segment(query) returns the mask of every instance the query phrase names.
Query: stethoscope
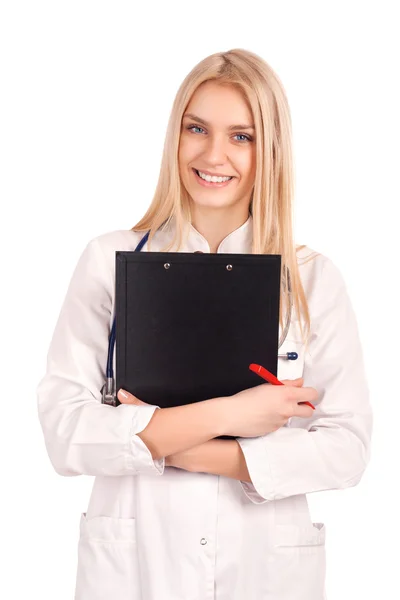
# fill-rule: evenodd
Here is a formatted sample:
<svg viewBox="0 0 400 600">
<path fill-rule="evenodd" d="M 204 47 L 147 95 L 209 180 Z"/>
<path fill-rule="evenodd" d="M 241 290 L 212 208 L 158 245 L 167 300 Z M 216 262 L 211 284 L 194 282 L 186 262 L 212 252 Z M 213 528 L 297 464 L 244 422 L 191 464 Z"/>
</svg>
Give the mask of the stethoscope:
<svg viewBox="0 0 400 600">
<path fill-rule="evenodd" d="M 106 372 L 106 380 L 101 390 L 102 398 L 102 403 L 116 406 L 116 397 L 115 382 L 113 370 L 113 360 L 116 335 L 116 319 L 115 316 L 109 338 L 108 354 Z M 286 322 L 279 341 L 278 349 L 281 347 L 287 336 L 290 325 L 293 302 L 289 271 L 287 268 L 287 283 L 289 298 L 290 298 L 288 316 L 287 314 Z M 283 358 L 289 360 L 294 360 L 298 359 L 298 353 L 294 352 L 287 352 L 283 354 L 278 354 L 278 358 Z M 139 253 L 147 241 L 150 233 L 149 230 L 140 241 L 134 251 Z"/>
</svg>

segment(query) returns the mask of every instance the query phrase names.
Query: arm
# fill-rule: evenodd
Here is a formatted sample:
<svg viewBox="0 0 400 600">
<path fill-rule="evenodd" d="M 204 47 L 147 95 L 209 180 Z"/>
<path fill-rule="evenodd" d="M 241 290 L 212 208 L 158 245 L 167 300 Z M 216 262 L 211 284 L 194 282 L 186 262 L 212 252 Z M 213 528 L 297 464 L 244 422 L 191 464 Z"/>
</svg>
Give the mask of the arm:
<svg viewBox="0 0 400 600">
<path fill-rule="evenodd" d="M 56 472 L 62 476 L 93 475 L 119 476 L 145 473 L 157 476 L 163 474 L 165 462 L 163 456 L 193 444 L 198 444 L 219 435 L 217 403 L 212 401 L 164 410 L 152 405 L 141 406 L 122 404 L 117 407 L 102 404 L 100 391 L 104 381 L 110 328 L 112 324 L 112 295 L 115 277 L 107 263 L 98 239 L 93 239 L 87 245 L 80 257 L 71 279 L 48 350 L 46 372 L 36 388 L 38 414 L 49 458 Z M 153 458 L 146 442 L 157 450 Z"/>
<path fill-rule="evenodd" d="M 105 378 L 109 334 L 112 321 L 112 293 L 114 278 L 97 239 L 93 239 L 87 245 L 79 258 L 68 287 L 48 350 L 46 371 L 36 388 L 38 414 L 49 458 L 56 472 L 62 476 L 93 475 L 122 475 L 143 472 L 159 475 L 163 473 L 164 465 L 162 461 L 154 461 L 137 433 L 144 429 L 158 407 L 150 406 L 131 406 L 121 405 L 117 407 L 102 404 L 100 391 Z"/>
<path fill-rule="evenodd" d="M 201 472 L 219 475 L 251 483 L 251 481 L 244 456 L 240 446 L 236 440 L 225 440 L 213 439 L 191 449 L 166 457 L 165 466 L 173 466 L 193 472 Z"/>
<path fill-rule="evenodd" d="M 222 405 L 218 398 L 185 405 L 157 410 L 147 427 L 138 435 L 149 449 L 154 459 L 158 459 L 181 452 L 224 434 Z"/>
<path fill-rule="evenodd" d="M 342 276 L 333 262 L 326 258 L 321 275 L 314 276 L 318 282 L 316 293 L 310 305 L 312 328 L 309 351 L 306 355 L 304 369 L 304 385 L 315 387 L 319 393 L 320 401 L 310 419 L 292 417 L 288 425 L 266 435 L 255 438 L 237 438 L 245 457 L 252 483 L 241 482 L 242 489 L 253 503 L 262 503 L 295 495 L 333 489 L 341 489 L 357 485 L 370 459 L 370 444 L 373 420 L 356 318 Z"/>
</svg>

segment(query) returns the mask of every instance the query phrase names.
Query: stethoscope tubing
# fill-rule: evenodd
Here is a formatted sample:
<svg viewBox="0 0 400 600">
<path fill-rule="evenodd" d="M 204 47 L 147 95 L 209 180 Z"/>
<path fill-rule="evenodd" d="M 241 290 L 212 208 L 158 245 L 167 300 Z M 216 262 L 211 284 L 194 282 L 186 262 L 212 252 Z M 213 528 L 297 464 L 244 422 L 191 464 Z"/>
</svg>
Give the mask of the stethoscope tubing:
<svg viewBox="0 0 400 600">
<path fill-rule="evenodd" d="M 113 359 L 114 351 L 116 336 L 116 317 L 114 317 L 113 323 L 109 339 L 109 345 L 107 362 L 106 375 L 107 378 L 113 378 Z M 135 252 L 140 252 L 143 247 L 148 240 L 150 232 L 149 230 L 140 241 L 136 247 Z"/>
</svg>

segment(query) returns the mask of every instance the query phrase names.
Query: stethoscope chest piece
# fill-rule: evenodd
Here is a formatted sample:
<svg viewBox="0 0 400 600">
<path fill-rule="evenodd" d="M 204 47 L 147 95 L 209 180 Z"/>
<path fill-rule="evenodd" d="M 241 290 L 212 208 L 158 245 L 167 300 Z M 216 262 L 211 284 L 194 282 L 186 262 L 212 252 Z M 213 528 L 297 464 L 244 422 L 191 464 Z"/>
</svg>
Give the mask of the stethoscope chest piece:
<svg viewBox="0 0 400 600">
<path fill-rule="evenodd" d="M 102 398 L 101 402 L 104 404 L 108 404 L 116 407 L 116 395 L 115 382 L 115 378 L 111 377 L 107 377 L 106 381 L 103 386 L 101 390 Z"/>
<path fill-rule="evenodd" d="M 283 358 L 289 360 L 297 360 L 298 358 L 298 353 L 296 352 L 285 352 L 287 353 L 279 354 L 278 353 L 278 358 Z"/>
</svg>

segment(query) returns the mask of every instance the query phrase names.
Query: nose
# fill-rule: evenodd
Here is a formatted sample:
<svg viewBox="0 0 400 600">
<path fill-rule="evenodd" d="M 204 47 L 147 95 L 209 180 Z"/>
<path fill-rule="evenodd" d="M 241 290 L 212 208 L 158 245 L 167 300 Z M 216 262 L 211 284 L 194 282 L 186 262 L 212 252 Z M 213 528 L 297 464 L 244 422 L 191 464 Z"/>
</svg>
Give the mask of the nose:
<svg viewBox="0 0 400 600">
<path fill-rule="evenodd" d="M 210 164 L 223 166 L 228 162 L 227 149 L 227 141 L 224 135 L 213 135 L 215 136 L 210 135 L 207 141 L 204 151 L 204 157 L 206 161 Z"/>
</svg>

